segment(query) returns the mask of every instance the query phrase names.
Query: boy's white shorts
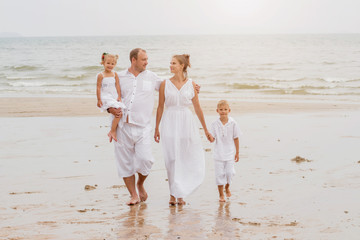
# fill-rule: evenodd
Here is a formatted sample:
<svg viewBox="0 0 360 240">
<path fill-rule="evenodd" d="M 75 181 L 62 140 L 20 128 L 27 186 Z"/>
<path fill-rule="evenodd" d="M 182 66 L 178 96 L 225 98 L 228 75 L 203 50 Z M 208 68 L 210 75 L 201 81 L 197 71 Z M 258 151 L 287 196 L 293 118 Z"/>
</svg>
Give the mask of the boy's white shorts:
<svg viewBox="0 0 360 240">
<path fill-rule="evenodd" d="M 218 185 L 222 185 L 231 184 L 232 180 L 232 178 L 235 174 L 234 164 L 234 160 L 226 161 L 215 160 L 214 162 L 215 174 L 216 184 Z"/>
<path fill-rule="evenodd" d="M 121 126 L 122 127 L 118 126 L 117 131 L 117 136 L 118 142 L 114 142 L 115 156 L 117 169 L 119 177 L 129 177 L 137 173 L 147 176 L 150 172 L 154 159 L 152 155 L 152 129 L 150 125 L 143 127 L 131 124 L 125 123 Z"/>
</svg>

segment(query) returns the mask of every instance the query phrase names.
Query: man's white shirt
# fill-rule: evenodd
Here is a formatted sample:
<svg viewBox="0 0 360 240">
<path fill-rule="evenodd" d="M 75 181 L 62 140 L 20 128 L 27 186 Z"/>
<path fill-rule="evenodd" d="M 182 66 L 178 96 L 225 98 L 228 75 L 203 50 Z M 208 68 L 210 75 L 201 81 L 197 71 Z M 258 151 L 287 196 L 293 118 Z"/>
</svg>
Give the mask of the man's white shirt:
<svg viewBox="0 0 360 240">
<path fill-rule="evenodd" d="M 124 110 L 123 117 L 125 123 L 128 116 L 128 122 L 132 124 L 145 127 L 150 123 L 154 105 L 154 91 L 159 90 L 162 80 L 154 73 L 150 71 L 146 70 L 142 71 L 136 78 L 128 69 L 118 73 L 121 92 L 122 102 L 126 105 L 127 109 Z"/>
</svg>

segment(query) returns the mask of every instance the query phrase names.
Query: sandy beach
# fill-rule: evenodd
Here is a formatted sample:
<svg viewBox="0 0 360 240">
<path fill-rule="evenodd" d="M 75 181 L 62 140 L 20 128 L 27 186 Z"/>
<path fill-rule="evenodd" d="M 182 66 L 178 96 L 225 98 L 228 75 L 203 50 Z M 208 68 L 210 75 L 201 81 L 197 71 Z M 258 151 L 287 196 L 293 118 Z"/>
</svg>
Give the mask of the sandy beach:
<svg viewBox="0 0 360 240">
<path fill-rule="evenodd" d="M 236 173 L 231 187 L 233 196 L 225 203 L 219 203 L 215 184 L 211 144 L 207 142 L 202 133 L 206 162 L 206 174 L 205 181 L 198 190 L 186 199 L 188 204 L 182 207 L 169 207 L 167 178 L 160 145 L 153 142 L 153 153 L 156 161 L 146 183 L 149 198 L 146 202 L 130 207 L 125 204 L 129 196 L 122 180 L 117 177 L 114 160 L 113 145 L 109 143 L 106 136 L 110 123 L 108 114 L 99 112 L 94 98 L 0 98 L 0 239 L 252 239 L 358 239 L 360 232 L 360 171 L 360 104 L 343 102 L 311 101 L 241 101 L 231 102 L 231 115 L 239 124 L 244 134 L 240 149 L 240 161 L 235 165 Z M 207 124 L 216 119 L 216 100 L 201 100 Z M 291 161 L 299 155 L 304 161 Z"/>
</svg>

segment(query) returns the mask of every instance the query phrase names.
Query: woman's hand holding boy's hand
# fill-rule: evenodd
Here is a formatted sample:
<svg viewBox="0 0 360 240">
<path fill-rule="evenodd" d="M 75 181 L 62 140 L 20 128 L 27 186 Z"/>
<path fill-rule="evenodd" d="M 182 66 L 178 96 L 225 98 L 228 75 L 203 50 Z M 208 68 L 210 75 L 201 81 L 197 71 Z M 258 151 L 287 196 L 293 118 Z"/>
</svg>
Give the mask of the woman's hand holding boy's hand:
<svg viewBox="0 0 360 240">
<path fill-rule="evenodd" d="M 205 134 L 207 138 L 210 142 L 213 142 L 215 140 L 212 135 L 211 135 L 209 131 L 205 130 Z"/>
</svg>

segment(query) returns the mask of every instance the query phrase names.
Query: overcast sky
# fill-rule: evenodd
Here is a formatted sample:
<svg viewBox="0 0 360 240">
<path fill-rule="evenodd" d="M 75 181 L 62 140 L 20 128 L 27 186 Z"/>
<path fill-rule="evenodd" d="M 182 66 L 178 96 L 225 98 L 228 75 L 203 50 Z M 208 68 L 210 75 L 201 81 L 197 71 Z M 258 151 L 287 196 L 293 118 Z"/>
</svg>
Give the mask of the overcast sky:
<svg viewBox="0 0 360 240">
<path fill-rule="evenodd" d="M 141 35 L 204 34 L 266 34 L 289 33 L 360 33 L 360 0 L 0 0 L 0 32 L 16 32 L 26 36 L 71 36 L 116 35 Z"/>
</svg>

